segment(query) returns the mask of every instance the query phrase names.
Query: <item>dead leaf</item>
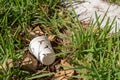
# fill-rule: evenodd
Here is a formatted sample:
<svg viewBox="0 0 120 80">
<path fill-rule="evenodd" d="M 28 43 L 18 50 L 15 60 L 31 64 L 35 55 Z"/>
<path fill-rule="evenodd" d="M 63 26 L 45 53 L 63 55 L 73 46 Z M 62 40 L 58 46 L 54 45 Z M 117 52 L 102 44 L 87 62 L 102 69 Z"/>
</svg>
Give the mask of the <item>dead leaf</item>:
<svg viewBox="0 0 120 80">
<path fill-rule="evenodd" d="M 48 38 L 48 40 L 53 41 L 56 36 L 54 35 L 49 35 Z"/>
<path fill-rule="evenodd" d="M 60 71 L 58 72 L 54 75 L 54 76 L 53 80 L 67 80 L 65 73 L 65 71 Z"/>
<path fill-rule="evenodd" d="M 31 28 L 27 29 L 27 30 L 31 36 L 42 35 L 45 33 L 39 28 L 41 27 L 37 26 L 32 30 Z"/>
<path fill-rule="evenodd" d="M 13 60 L 12 59 L 8 59 L 7 63 L 11 69 L 13 66 L 13 62 L 12 64 Z"/>
<path fill-rule="evenodd" d="M 81 24 L 84 30 L 85 30 L 89 27 L 90 23 L 91 22 L 80 21 Z"/>
<path fill-rule="evenodd" d="M 11 58 L 6 60 L 5 60 L 1 66 L 0 64 L 0 69 L 4 69 L 2 68 L 6 69 L 8 65 L 9 68 L 11 68 L 13 67 L 13 62 L 12 64 L 13 60 Z"/>
<path fill-rule="evenodd" d="M 63 70 L 59 71 L 56 73 L 55 74 L 53 78 L 53 80 L 67 80 L 74 74 L 74 70 L 67 68 L 63 67 Z M 64 66 L 71 67 L 71 65 L 67 62 L 63 62 L 66 60 L 61 60 L 61 65 Z"/>
<path fill-rule="evenodd" d="M 36 34 L 43 35 L 44 34 L 42 30 L 41 30 L 39 26 L 37 26 L 31 31 L 34 32 Z"/>
<path fill-rule="evenodd" d="M 29 71 L 35 72 L 37 68 L 38 64 L 37 58 L 36 60 L 33 56 L 34 55 L 32 55 L 28 53 L 25 57 L 22 62 L 22 69 Z"/>
<path fill-rule="evenodd" d="M 61 65 L 64 66 L 70 66 L 70 65 L 67 61 L 63 60 L 61 60 Z"/>
<path fill-rule="evenodd" d="M 59 10 L 58 12 L 58 16 L 62 16 L 63 15 L 63 11 Z"/>
</svg>

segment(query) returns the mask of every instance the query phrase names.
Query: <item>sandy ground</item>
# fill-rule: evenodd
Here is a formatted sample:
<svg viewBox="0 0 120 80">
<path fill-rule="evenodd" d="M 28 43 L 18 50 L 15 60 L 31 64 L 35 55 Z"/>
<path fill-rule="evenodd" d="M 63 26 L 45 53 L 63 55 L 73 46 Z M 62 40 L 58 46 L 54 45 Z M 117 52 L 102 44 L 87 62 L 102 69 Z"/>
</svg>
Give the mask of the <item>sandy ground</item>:
<svg viewBox="0 0 120 80">
<path fill-rule="evenodd" d="M 111 31 L 111 33 L 114 33 L 116 29 L 118 32 L 120 28 L 120 6 L 119 6 L 115 4 L 111 4 L 105 1 L 101 0 L 81 0 L 83 1 L 79 0 L 71 0 L 73 1 L 67 0 L 68 1 L 64 2 L 65 6 L 69 9 L 67 10 L 73 11 L 73 9 L 74 9 L 76 13 L 78 16 L 79 20 L 87 22 L 91 21 L 91 20 L 95 22 L 96 20 L 95 11 L 99 17 L 100 15 L 99 21 L 102 21 L 102 19 L 104 16 L 106 12 L 107 12 L 107 13 L 104 20 L 103 19 L 103 23 L 101 25 L 102 29 L 106 24 L 106 23 L 108 20 L 109 18 L 109 25 L 110 25 L 115 17 L 116 17 L 116 19 L 114 23 L 113 28 Z M 72 7 L 73 5 L 73 8 Z"/>
</svg>

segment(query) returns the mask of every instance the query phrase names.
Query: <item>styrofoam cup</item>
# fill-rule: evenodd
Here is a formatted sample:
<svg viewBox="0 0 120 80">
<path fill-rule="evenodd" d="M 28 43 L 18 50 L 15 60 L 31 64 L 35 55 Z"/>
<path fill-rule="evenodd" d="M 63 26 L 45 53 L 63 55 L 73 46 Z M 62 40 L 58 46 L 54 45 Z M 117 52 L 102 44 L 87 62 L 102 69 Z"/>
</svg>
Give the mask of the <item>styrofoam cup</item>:
<svg viewBox="0 0 120 80">
<path fill-rule="evenodd" d="M 37 36 L 39 37 L 34 37 L 36 38 L 32 39 L 29 45 L 29 50 L 41 63 L 45 65 L 49 65 L 53 63 L 55 60 L 55 54 L 53 50 L 49 40 L 48 40 L 46 36 Z"/>
</svg>

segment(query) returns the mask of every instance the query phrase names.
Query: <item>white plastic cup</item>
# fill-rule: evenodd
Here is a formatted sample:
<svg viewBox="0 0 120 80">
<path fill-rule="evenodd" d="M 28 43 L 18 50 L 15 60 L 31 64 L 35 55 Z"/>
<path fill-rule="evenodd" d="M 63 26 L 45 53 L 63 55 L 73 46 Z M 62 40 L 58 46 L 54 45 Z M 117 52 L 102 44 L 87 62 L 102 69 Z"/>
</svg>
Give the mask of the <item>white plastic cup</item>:
<svg viewBox="0 0 120 80">
<path fill-rule="evenodd" d="M 34 37 L 36 38 L 32 39 L 29 45 L 29 50 L 41 63 L 45 65 L 49 65 L 53 63 L 54 62 L 56 57 L 55 58 L 55 54 L 53 50 L 49 40 L 48 40 L 46 36 L 37 36 L 39 37 Z"/>
</svg>

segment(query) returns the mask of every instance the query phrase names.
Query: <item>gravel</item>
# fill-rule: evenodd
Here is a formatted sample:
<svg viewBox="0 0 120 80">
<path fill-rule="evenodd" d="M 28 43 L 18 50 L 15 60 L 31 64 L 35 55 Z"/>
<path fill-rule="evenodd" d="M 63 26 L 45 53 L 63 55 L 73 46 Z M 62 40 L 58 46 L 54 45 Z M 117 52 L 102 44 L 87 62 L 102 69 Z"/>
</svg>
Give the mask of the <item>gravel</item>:
<svg viewBox="0 0 120 80">
<path fill-rule="evenodd" d="M 75 0 L 69 1 L 71 0 L 66 0 L 65 2 L 64 0 L 64 5 L 67 7 L 70 12 L 73 12 L 73 8 L 74 10 L 77 15 L 79 20 L 82 21 L 87 22 L 87 23 L 91 21 L 91 19 L 94 23 L 96 20 L 95 11 L 99 17 L 100 15 L 99 21 L 102 21 L 102 19 L 104 16 L 105 15 L 105 18 L 102 23 L 101 26 L 101 28 L 105 28 L 103 27 L 107 24 L 106 23 L 108 20 L 109 18 L 109 25 L 110 25 L 115 17 L 116 17 L 115 21 L 113 25 L 113 28 L 110 33 L 114 33 L 116 29 L 117 33 L 118 32 L 120 28 L 120 6 L 119 6 L 115 4 L 111 4 L 105 1 L 101 0 L 81 0 L 83 1 L 79 0 Z M 106 16 L 105 14 L 106 12 L 107 12 Z"/>
</svg>

